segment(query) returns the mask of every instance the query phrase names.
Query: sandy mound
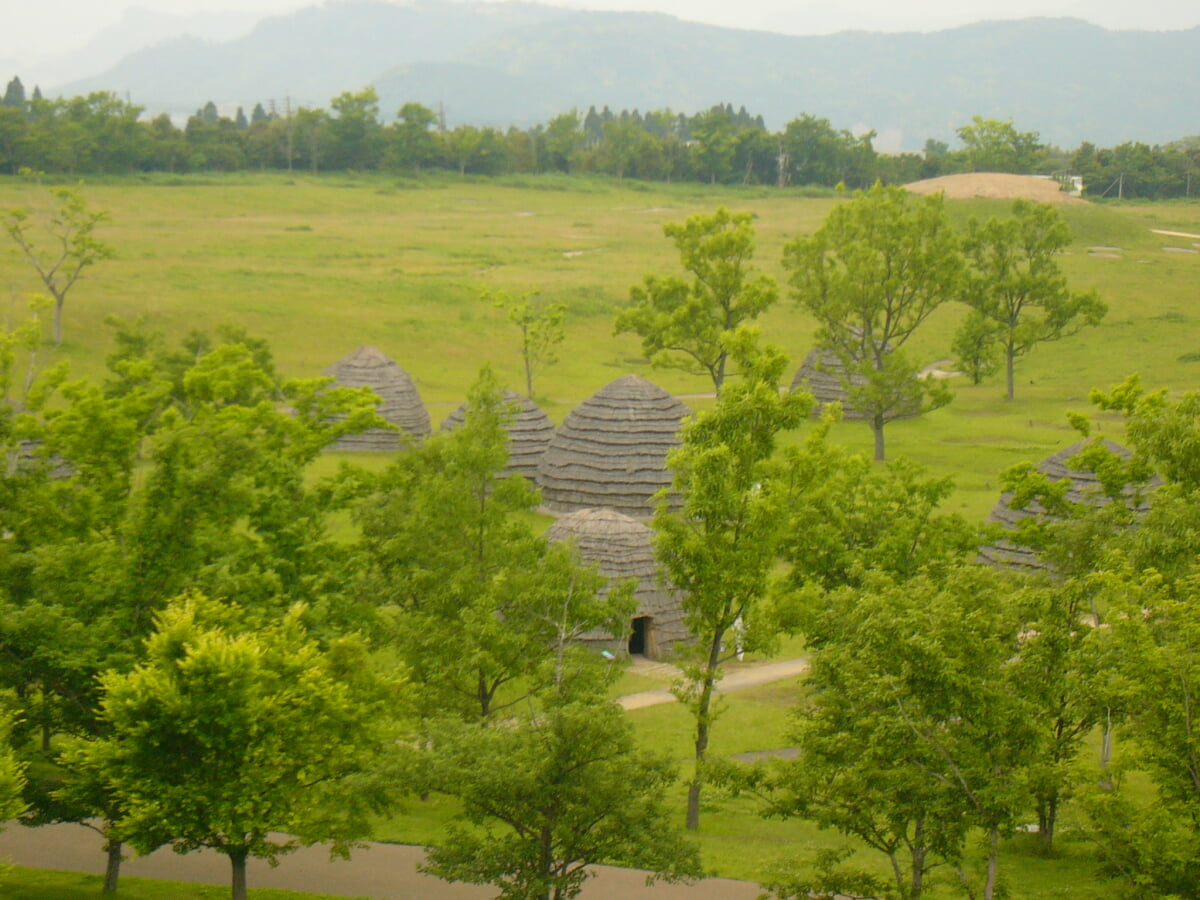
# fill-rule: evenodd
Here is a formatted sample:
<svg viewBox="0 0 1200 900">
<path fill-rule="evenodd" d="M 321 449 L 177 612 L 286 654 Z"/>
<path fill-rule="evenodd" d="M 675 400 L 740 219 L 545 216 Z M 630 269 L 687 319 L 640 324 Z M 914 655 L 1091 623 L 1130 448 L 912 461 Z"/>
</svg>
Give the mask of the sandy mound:
<svg viewBox="0 0 1200 900">
<path fill-rule="evenodd" d="M 978 197 L 997 199 L 1010 199 L 1023 198 L 1046 203 L 1065 203 L 1080 202 L 1077 198 L 1060 190 L 1059 183 L 1050 178 L 998 173 L 968 173 L 940 177 L 912 183 L 906 186 L 909 191 L 920 194 L 928 194 L 942 191 L 948 199 L 969 199 Z"/>
</svg>

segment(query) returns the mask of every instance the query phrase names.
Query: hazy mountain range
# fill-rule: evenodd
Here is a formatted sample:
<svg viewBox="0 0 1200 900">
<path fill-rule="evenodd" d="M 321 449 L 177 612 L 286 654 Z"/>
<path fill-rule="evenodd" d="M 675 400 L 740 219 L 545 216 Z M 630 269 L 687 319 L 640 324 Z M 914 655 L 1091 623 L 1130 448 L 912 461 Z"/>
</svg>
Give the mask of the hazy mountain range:
<svg viewBox="0 0 1200 900">
<path fill-rule="evenodd" d="M 185 115 L 212 99 L 224 110 L 261 103 L 324 106 L 336 93 L 375 85 L 386 121 L 408 99 L 445 109 L 449 124 L 533 125 L 574 106 L 696 111 L 725 101 L 763 115 L 772 129 L 805 112 L 828 118 L 836 127 L 876 129 L 885 149 L 920 149 L 927 137 L 953 141 L 954 129 L 976 115 L 1013 120 L 1020 130 L 1038 130 L 1044 140 L 1072 148 L 1085 139 L 1105 147 L 1133 139 L 1157 144 L 1200 132 L 1200 28 L 1164 32 L 1110 31 L 1073 19 L 1036 19 L 984 23 L 933 33 L 846 32 L 821 36 L 795 36 L 701 25 L 659 14 L 580 12 L 534 4 L 490 4 L 421 0 L 403 7 L 369 0 L 348 0 L 261 21 L 233 39 L 178 38 L 131 52 L 96 75 L 54 86 L 50 94 L 113 90 L 150 110 Z M 225 36 L 240 26 L 225 19 Z"/>
</svg>

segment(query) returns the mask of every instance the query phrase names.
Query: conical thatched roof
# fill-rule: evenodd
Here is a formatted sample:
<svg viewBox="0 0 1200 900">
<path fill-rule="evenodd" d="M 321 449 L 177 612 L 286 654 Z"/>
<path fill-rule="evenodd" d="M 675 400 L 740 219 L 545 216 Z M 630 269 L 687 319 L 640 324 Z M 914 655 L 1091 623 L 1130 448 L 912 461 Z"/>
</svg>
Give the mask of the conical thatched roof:
<svg viewBox="0 0 1200 900">
<path fill-rule="evenodd" d="M 1036 468 L 1053 482 L 1069 480 L 1065 499 L 1070 503 L 1103 506 L 1109 502 L 1093 472 L 1072 468 L 1069 461 L 1082 451 L 1091 441 L 1080 441 L 1044 459 Z M 1049 564 L 1031 549 L 1002 539 L 995 544 L 981 548 L 980 555 L 982 560 L 996 566 L 1027 572 L 1040 572 L 1049 570 Z M 1032 503 L 1020 510 L 1011 509 L 1012 492 L 1004 492 L 988 517 L 988 523 L 998 523 L 1007 531 L 1016 531 L 1020 521 L 1033 516 L 1044 517 L 1051 516 L 1040 504 Z M 1132 454 L 1128 449 L 1111 441 L 1103 441 L 1106 450 L 1127 459 Z M 1136 510 L 1143 513 L 1148 506 L 1143 499 Z M 1132 502 L 1132 489 L 1126 491 Z"/>
<path fill-rule="evenodd" d="M 536 482 L 542 491 L 544 505 L 551 511 L 562 512 L 603 506 L 638 518 L 653 515 L 652 495 L 672 482 L 666 463 L 667 452 L 680 444 L 679 427 L 691 410 L 656 385 L 638 376 L 628 375 L 614 381 L 574 409 L 558 429 L 539 465 Z"/>
<path fill-rule="evenodd" d="M 379 349 L 368 346 L 362 346 L 327 369 L 325 374 L 334 376 L 338 385 L 348 387 L 371 387 L 383 401 L 377 410 L 380 416 L 414 438 L 423 439 L 429 435 L 431 428 L 429 415 L 410 376 Z M 381 429 L 370 429 L 361 433 L 347 436 L 337 442 L 336 450 L 396 450 L 399 446 L 400 438 L 398 433 Z"/>
<path fill-rule="evenodd" d="M 509 462 L 504 474 L 520 474 L 531 480 L 535 479 L 538 465 L 555 432 L 554 423 L 534 402 L 510 390 L 505 390 L 503 399 L 514 408 L 514 416 L 506 427 L 509 438 Z M 448 416 L 441 425 L 441 430 L 452 430 L 464 424 L 467 405 L 464 403 Z"/>
<path fill-rule="evenodd" d="M 845 367 L 837 354 L 828 348 L 818 347 L 811 351 L 795 374 L 791 388 L 794 391 L 805 387 L 818 401 L 813 414 L 819 416 L 826 403 L 841 402 L 843 418 L 847 420 L 861 420 L 867 417 L 864 412 L 853 407 L 850 403 L 842 380 L 845 376 Z M 888 419 L 907 418 L 916 415 L 915 410 L 889 416 Z M 855 373 L 850 379 L 852 385 L 866 384 L 866 379 Z"/>
<path fill-rule="evenodd" d="M 593 566 L 613 584 L 634 578 L 637 605 L 634 618 L 649 617 L 650 627 L 645 653 L 650 657 L 669 653 L 671 646 L 690 637 L 683 623 L 683 613 L 679 591 L 662 586 L 656 577 L 657 567 L 653 544 L 654 534 L 649 527 L 627 516 L 610 509 L 582 509 L 562 517 L 547 530 L 546 537 L 552 541 L 574 541 L 582 562 Z M 611 634 L 586 635 L 590 639 L 611 640 Z"/>
</svg>

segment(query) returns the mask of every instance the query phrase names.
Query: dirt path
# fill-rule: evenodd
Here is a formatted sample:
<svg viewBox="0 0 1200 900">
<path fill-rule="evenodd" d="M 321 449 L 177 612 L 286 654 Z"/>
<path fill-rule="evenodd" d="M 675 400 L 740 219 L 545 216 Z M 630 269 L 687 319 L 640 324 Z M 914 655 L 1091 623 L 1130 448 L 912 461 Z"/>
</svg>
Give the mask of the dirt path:
<svg viewBox="0 0 1200 900">
<path fill-rule="evenodd" d="M 807 669 L 808 663 L 805 657 L 752 666 L 730 672 L 717 684 L 716 691 L 722 694 L 751 687 L 763 685 L 802 674 Z M 668 689 L 664 688 L 627 695 L 618 699 L 618 703 L 625 709 L 630 710 L 677 702 Z"/>
<path fill-rule="evenodd" d="M 485 887 L 447 883 L 416 872 L 425 855 L 420 847 L 376 843 L 354 853 L 351 859 L 330 861 L 327 848 L 319 846 L 304 849 L 284 858 L 275 870 L 255 859 L 248 862 L 248 883 L 251 889 L 265 887 L 383 900 L 485 900 L 495 896 L 495 891 Z M 57 825 L 33 829 L 11 824 L 0 837 L 0 855 L 23 867 L 102 874 L 104 866 L 100 837 L 92 830 L 76 825 Z M 760 893 L 756 884 L 725 879 L 709 879 L 690 885 L 645 884 L 646 872 L 612 867 L 595 867 L 595 877 L 587 883 L 581 896 L 585 900 L 752 900 Z M 169 850 L 160 850 L 148 856 L 128 860 L 121 869 L 124 876 L 228 885 L 230 874 L 228 859 L 210 850 L 180 856 Z"/>
<path fill-rule="evenodd" d="M 1151 229 L 1152 233 L 1167 236 L 1187 238 L 1195 240 L 1200 240 L 1200 234 L 1166 230 Z"/>
</svg>

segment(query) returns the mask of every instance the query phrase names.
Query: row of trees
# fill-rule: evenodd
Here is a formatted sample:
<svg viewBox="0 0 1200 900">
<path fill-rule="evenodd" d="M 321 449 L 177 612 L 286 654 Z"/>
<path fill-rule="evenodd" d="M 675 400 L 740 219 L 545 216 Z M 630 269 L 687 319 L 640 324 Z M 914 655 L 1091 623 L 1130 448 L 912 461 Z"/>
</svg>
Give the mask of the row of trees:
<svg viewBox="0 0 1200 900">
<path fill-rule="evenodd" d="M 12 79 L 0 104 L 0 168 L 15 173 L 22 169 L 66 174 L 150 171 L 182 172 L 266 169 L 406 171 L 436 169 L 488 175 L 515 173 L 592 173 L 659 181 L 867 187 L 875 181 L 902 183 L 958 172 L 1052 173 L 1070 170 L 1083 176 L 1089 194 L 1149 198 L 1190 196 L 1200 148 L 1193 140 L 1154 148 L 1137 142 L 1101 150 L 1086 142 L 1073 152 L 1043 145 L 1036 132 L 1019 132 L 1010 121 L 976 118 L 956 130 L 960 149 L 930 138 L 922 153 L 880 154 L 873 148 L 874 132 L 855 134 L 815 115 L 801 114 L 778 132 L 768 131 L 761 117 L 725 104 L 691 115 L 666 111 L 569 110 L 534 128 L 505 130 L 461 124 L 451 129 L 433 110 L 417 102 L 405 103 L 385 125 L 374 88 L 342 92 L 326 108 L 256 105 L 248 117 L 240 107 L 233 118 L 221 116 L 213 102 L 203 106 L 180 129 L 164 114 L 145 120 L 142 109 L 106 92 L 49 100 L 36 93 L 28 100 L 19 78 Z"/>
<path fill-rule="evenodd" d="M 904 345 L 938 307 L 959 299 L 971 309 L 955 340 L 955 352 L 976 383 L 1004 363 L 1008 401 L 1014 399 L 1014 361 L 1040 343 L 1059 340 L 1101 320 L 1107 309 L 1095 292 L 1070 291 L 1056 256 L 1070 244 L 1070 231 L 1052 206 L 1017 199 L 1008 218 L 971 219 L 961 237 L 951 228 L 941 194 L 917 198 L 900 187 L 877 185 L 836 207 L 816 232 L 785 245 L 783 263 L 795 299 L 819 322 L 818 341 L 838 356 L 840 378 L 848 403 L 862 414 L 874 432 L 876 460 L 885 458 L 884 428 L 890 420 L 935 409 L 951 400 L 944 382 L 921 378 Z M 687 277 L 650 275 L 631 289 L 631 303 L 617 318 L 616 331 L 638 334 L 650 362 L 708 376 L 719 396 L 725 384 L 733 335 L 740 326 L 751 323 L 779 298 L 775 280 L 754 273 L 752 215 L 721 210 L 665 226 L 664 233 L 674 241 Z"/>
</svg>

